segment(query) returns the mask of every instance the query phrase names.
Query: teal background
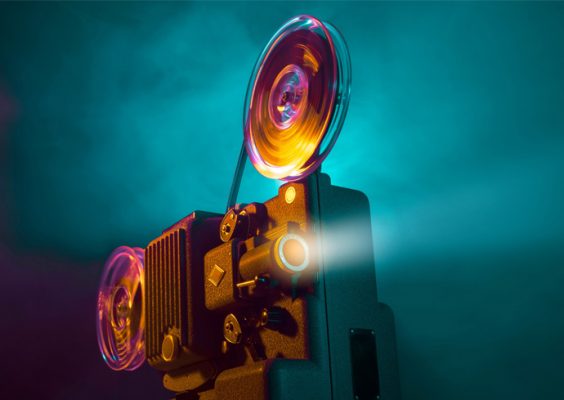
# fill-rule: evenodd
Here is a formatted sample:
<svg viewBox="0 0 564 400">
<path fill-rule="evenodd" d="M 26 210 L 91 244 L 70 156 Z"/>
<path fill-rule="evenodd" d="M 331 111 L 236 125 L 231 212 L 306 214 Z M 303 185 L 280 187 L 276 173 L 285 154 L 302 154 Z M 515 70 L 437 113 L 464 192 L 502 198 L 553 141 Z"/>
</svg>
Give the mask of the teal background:
<svg viewBox="0 0 564 400">
<path fill-rule="evenodd" d="M 365 191 L 371 202 L 380 299 L 395 311 L 402 394 L 404 399 L 563 399 L 564 273 L 564 3 L 251 3 L 0 3 L 0 266 L 5 278 L 0 286 L 4 320 L 2 353 L 17 360 L 6 376 L 23 386 L 27 373 L 37 377 L 41 385 L 25 385 L 27 393 L 41 393 L 47 398 L 106 398 L 110 392 L 128 399 L 132 392 L 163 397 L 158 377 L 146 369 L 124 377 L 107 371 L 96 353 L 93 314 L 97 281 L 104 257 L 119 244 L 144 245 L 163 229 L 195 209 L 220 211 L 224 208 L 242 138 L 242 107 L 250 71 L 265 42 L 286 19 L 298 13 L 309 13 L 338 26 L 348 43 L 352 57 L 353 81 L 351 103 L 342 134 L 323 168 L 336 184 Z M 277 186 L 247 167 L 240 201 L 264 200 L 273 195 Z M 2 385 L 5 393 L 22 389 L 16 385 Z"/>
</svg>

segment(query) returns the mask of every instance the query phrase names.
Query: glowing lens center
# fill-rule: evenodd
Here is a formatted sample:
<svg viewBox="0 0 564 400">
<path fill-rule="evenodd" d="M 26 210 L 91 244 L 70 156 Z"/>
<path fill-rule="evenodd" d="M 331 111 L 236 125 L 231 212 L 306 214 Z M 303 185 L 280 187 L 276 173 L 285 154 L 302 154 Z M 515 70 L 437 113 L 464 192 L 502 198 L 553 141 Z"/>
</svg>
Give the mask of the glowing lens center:
<svg viewBox="0 0 564 400">
<path fill-rule="evenodd" d="M 125 287 L 121 286 L 114 292 L 112 304 L 112 321 L 114 326 L 119 329 L 123 329 L 126 327 L 130 313 L 130 296 L 128 291 Z"/>
<path fill-rule="evenodd" d="M 306 75 L 300 67 L 294 64 L 290 64 L 285 67 L 277 76 L 272 86 L 268 104 L 269 115 L 271 120 L 278 129 L 286 129 L 292 125 L 303 113 L 306 107 L 307 94 L 308 90 L 308 80 Z"/>
<path fill-rule="evenodd" d="M 301 236 L 292 233 L 288 233 L 277 240 L 275 247 L 275 258 L 279 264 L 278 264 L 281 268 L 286 270 L 291 273 L 299 273 L 306 269 L 309 265 L 309 248 L 307 243 Z"/>
<path fill-rule="evenodd" d="M 291 239 L 286 241 L 283 247 L 283 253 L 286 260 L 293 266 L 299 266 L 303 264 L 306 259 L 306 250 L 301 242 L 295 239 Z"/>
</svg>

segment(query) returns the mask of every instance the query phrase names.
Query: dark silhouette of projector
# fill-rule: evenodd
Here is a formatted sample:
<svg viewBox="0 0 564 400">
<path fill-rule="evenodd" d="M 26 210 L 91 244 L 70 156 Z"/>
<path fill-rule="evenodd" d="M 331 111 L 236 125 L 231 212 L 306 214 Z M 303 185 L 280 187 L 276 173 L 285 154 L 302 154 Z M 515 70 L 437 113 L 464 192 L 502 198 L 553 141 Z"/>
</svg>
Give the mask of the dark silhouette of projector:
<svg viewBox="0 0 564 400">
<path fill-rule="evenodd" d="M 115 250 L 104 267 L 97 306 L 98 338 L 101 352 L 110 369 L 133 370 L 145 362 L 163 373 L 163 384 L 179 399 L 219 400 L 224 399 L 258 400 L 343 399 L 372 400 L 399 399 L 399 389 L 392 312 L 377 300 L 369 202 L 364 193 L 332 185 L 328 176 L 319 172 L 319 166 L 332 148 L 341 129 L 348 106 L 350 86 L 350 59 L 344 40 L 334 27 L 305 14 L 288 21 L 271 39 L 256 63 L 246 96 L 243 145 L 225 214 L 196 211 L 174 224 L 144 249 L 121 247 Z M 264 203 L 236 204 L 236 199 L 247 155 L 257 170 L 267 177 L 285 181 L 277 195 Z"/>
</svg>

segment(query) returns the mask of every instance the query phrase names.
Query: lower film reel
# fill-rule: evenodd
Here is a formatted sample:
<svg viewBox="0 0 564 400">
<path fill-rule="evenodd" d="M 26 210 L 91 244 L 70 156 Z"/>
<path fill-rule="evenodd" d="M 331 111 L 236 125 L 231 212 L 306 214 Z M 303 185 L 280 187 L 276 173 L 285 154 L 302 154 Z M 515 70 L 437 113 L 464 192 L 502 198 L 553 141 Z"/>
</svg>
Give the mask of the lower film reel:
<svg viewBox="0 0 564 400">
<path fill-rule="evenodd" d="M 100 351 L 107 365 L 114 370 L 134 370 L 141 366 L 145 360 L 145 352 L 144 333 L 145 327 L 143 303 L 144 299 L 144 250 L 140 248 L 132 248 L 123 246 L 114 250 L 105 264 L 99 288 L 97 307 L 97 335 Z"/>
</svg>

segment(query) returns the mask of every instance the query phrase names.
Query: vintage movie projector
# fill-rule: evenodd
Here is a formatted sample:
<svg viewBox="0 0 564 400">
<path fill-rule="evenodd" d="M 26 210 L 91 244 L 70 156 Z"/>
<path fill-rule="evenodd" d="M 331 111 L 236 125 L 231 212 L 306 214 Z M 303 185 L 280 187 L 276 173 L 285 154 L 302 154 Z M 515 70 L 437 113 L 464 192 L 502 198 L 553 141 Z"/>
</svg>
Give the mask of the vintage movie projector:
<svg viewBox="0 0 564 400">
<path fill-rule="evenodd" d="M 342 35 L 331 25 L 304 14 L 290 20 L 278 30 L 259 57 L 249 83 L 244 111 L 244 139 L 226 213 L 195 211 L 171 226 L 145 248 L 118 247 L 106 262 L 100 284 L 97 311 L 98 342 L 104 360 L 113 370 L 134 370 L 145 362 L 163 374 L 163 383 L 176 399 L 227 400 L 399 399 L 399 389 L 392 314 L 389 308 L 377 301 L 369 200 L 361 192 L 332 185 L 329 177 L 318 170 L 332 148 L 341 129 L 348 106 L 351 76 L 350 58 Z M 247 157 L 263 176 L 284 181 L 277 195 L 264 203 L 236 204 L 236 199 Z"/>
</svg>

